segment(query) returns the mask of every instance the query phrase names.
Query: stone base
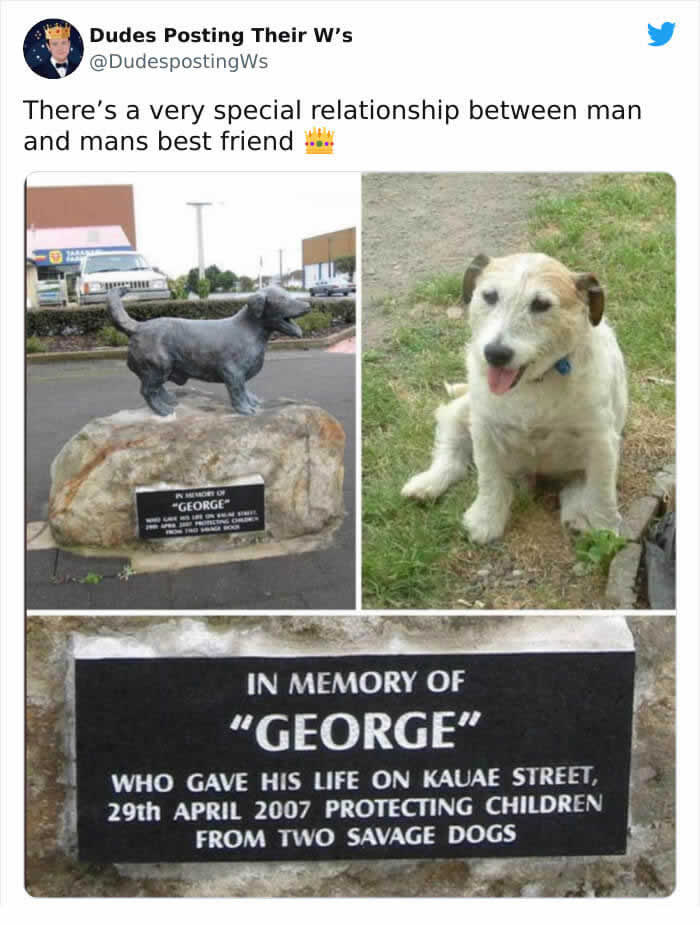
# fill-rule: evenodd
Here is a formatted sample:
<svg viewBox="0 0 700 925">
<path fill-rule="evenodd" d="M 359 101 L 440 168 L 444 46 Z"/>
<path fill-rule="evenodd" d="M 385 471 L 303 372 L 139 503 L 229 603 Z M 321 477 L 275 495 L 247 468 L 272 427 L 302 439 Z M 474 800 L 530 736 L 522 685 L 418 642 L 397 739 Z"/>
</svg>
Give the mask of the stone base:
<svg viewBox="0 0 700 925">
<path fill-rule="evenodd" d="M 173 390 L 179 402 L 173 415 L 160 419 L 145 406 L 92 420 L 64 446 L 52 464 L 49 521 L 56 543 L 71 548 L 138 550 L 144 553 L 208 553 L 264 543 L 281 543 L 303 537 L 326 541 L 343 520 L 343 459 L 345 436 L 341 425 L 321 408 L 282 401 L 267 403 L 256 416 L 234 415 L 228 402 L 208 393 L 185 387 Z M 250 533 L 140 540 L 134 495 L 137 488 L 190 488 L 224 485 L 261 474 L 265 485 L 265 531 Z"/>
</svg>

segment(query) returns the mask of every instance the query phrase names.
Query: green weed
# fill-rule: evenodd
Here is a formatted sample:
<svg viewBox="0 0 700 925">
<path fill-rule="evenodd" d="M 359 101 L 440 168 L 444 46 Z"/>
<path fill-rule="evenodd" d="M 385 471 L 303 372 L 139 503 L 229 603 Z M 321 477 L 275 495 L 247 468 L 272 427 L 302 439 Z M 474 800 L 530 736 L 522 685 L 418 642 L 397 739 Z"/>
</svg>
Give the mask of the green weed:
<svg viewBox="0 0 700 925">
<path fill-rule="evenodd" d="M 575 546 L 575 552 L 577 560 L 586 564 L 607 574 L 612 560 L 619 551 L 625 547 L 627 541 L 614 532 L 607 530 L 596 530 L 583 534 L 577 539 Z"/>
</svg>

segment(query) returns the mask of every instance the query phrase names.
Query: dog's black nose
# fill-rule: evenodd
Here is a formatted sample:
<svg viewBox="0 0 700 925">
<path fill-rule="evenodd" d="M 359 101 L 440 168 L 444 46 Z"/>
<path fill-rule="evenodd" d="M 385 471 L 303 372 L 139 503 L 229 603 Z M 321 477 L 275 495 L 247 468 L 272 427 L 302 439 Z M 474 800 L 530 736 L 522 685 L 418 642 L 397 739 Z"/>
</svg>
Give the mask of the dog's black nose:
<svg viewBox="0 0 700 925">
<path fill-rule="evenodd" d="M 514 356 L 514 350 L 499 343 L 489 343 L 484 349 L 485 356 L 489 364 L 496 367 L 502 367 L 507 366 Z"/>
</svg>

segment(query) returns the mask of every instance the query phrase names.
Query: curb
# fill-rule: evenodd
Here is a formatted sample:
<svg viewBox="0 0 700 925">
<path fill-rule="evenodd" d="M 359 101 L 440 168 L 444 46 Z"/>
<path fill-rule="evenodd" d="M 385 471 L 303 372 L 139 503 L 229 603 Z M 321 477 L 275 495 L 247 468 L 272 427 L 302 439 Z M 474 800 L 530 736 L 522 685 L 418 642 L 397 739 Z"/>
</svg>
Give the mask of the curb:
<svg viewBox="0 0 700 925">
<path fill-rule="evenodd" d="M 56 362 L 73 361 L 92 359 L 123 358 L 127 356 L 128 347 L 111 348 L 107 347 L 84 350 L 27 354 L 26 358 L 27 364 L 48 364 Z M 357 328 L 353 325 L 340 331 L 323 338 L 281 339 L 268 342 L 267 350 L 278 350 L 285 349 L 302 351 L 313 349 L 322 349 L 333 346 L 341 341 L 355 336 Z"/>
<path fill-rule="evenodd" d="M 628 540 L 627 545 L 616 554 L 610 565 L 605 594 L 606 601 L 616 607 L 626 609 L 635 609 L 638 596 L 636 584 L 644 550 L 643 544 L 652 520 L 667 509 L 669 500 L 675 495 L 675 461 L 666 464 L 656 476 L 650 494 L 636 500 L 624 516 L 619 535 Z"/>
<path fill-rule="evenodd" d="M 39 353 L 26 355 L 26 360 L 28 364 L 36 363 L 41 364 L 48 364 L 67 360 L 74 361 L 97 358 L 98 359 L 127 357 L 127 347 L 123 348 L 98 348 L 91 350 L 81 350 L 61 352 Z"/>
</svg>

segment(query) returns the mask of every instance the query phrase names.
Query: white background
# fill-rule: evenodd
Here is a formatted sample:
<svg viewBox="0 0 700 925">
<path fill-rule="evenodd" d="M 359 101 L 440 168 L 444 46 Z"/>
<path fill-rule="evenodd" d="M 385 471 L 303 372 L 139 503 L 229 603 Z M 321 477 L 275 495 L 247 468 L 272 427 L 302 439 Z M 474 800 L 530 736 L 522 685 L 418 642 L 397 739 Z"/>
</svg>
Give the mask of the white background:
<svg viewBox="0 0 700 925">
<path fill-rule="evenodd" d="M 129 914 L 164 914 L 181 921 L 202 913 L 188 901 L 121 901 L 32 900 L 23 893 L 23 508 L 23 182 L 32 171 L 308 171 L 416 170 L 503 171 L 667 171 L 676 178 L 678 193 L 678 575 L 678 728 L 678 890 L 669 899 L 564 901 L 506 900 L 464 906 L 464 900 L 348 901 L 231 902 L 210 900 L 205 908 L 211 916 L 267 915 L 305 921 L 395 915 L 414 921 L 435 914 L 454 921 L 473 914 L 533 919 L 634 916 L 639 921 L 689 915 L 698 905 L 698 499 L 699 461 L 698 366 L 700 302 L 698 288 L 698 10 L 696 2 L 290 3 L 4 2 L 2 9 L 2 365 L 2 634 L 3 649 L 2 850 L 4 911 L 30 920 L 63 915 L 78 920 L 115 920 Z M 294 153 L 47 154 L 23 152 L 22 136 L 41 127 L 27 125 L 21 99 L 40 97 L 53 102 L 216 102 L 285 99 L 403 102 L 439 97 L 449 101 L 576 103 L 582 113 L 587 102 L 640 103 L 645 114 L 641 122 L 457 122 L 446 128 L 434 123 L 336 122 L 336 150 L 332 158 L 309 158 L 300 143 Z M 325 47 L 310 43 L 252 48 L 135 45 L 115 49 L 123 54 L 235 54 L 256 49 L 271 60 L 267 71 L 178 73 L 131 71 L 92 73 L 86 61 L 92 52 L 116 50 L 87 45 L 80 71 L 62 81 L 46 81 L 27 71 L 21 51 L 25 33 L 36 21 L 52 15 L 72 21 L 87 39 L 90 27 L 157 29 L 168 23 L 182 28 L 337 25 L 353 30 L 353 44 Z M 665 19 L 677 23 L 673 41 L 661 48 L 648 47 L 647 22 L 659 26 Z M 134 124 L 109 123 L 109 132 L 134 131 Z M 264 124 L 266 130 L 288 131 L 290 123 Z"/>
</svg>

